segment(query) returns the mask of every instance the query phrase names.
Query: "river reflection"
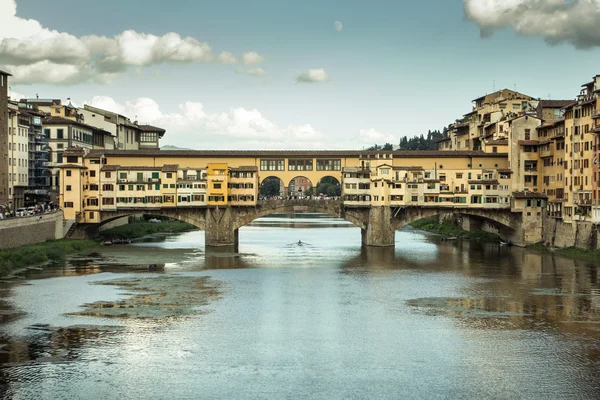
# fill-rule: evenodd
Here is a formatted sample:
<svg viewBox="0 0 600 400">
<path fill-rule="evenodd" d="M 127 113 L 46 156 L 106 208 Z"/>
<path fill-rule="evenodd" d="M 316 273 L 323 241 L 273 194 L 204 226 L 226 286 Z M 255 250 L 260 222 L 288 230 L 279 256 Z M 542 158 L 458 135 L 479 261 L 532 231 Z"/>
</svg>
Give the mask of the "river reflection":
<svg viewBox="0 0 600 400">
<path fill-rule="evenodd" d="M 79 256 L 53 269 L 28 272 L 21 281 L 1 284 L 0 387 L 5 397 L 26 398 L 539 398 L 600 398 L 600 290 L 598 265 L 515 248 L 468 242 L 442 242 L 438 237 L 409 229 L 397 232 L 395 248 L 360 248 L 360 230 L 342 221 L 311 214 L 266 217 L 240 230 L 239 253 L 204 251 L 204 232 L 157 236 L 131 245 L 106 247 L 94 254 Z M 162 266 L 150 271 L 149 265 Z"/>
</svg>

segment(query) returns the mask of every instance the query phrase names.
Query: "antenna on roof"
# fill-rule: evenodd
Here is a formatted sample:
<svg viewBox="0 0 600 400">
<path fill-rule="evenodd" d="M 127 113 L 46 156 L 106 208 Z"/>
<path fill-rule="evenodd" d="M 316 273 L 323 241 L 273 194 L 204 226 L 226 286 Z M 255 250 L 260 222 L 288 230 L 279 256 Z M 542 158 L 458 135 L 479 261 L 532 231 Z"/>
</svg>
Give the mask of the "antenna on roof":
<svg viewBox="0 0 600 400">
<path fill-rule="evenodd" d="M 39 96 L 36 92 L 36 99 L 39 99 Z"/>
</svg>

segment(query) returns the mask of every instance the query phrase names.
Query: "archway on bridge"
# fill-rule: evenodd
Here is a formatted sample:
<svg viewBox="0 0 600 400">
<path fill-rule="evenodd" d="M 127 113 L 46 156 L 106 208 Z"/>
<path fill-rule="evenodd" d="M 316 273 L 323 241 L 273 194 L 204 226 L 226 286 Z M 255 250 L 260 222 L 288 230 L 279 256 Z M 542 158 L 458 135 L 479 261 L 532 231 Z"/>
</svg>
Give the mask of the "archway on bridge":
<svg viewBox="0 0 600 400">
<path fill-rule="evenodd" d="M 333 197 L 337 197 L 341 196 L 341 185 L 340 181 L 336 178 L 332 176 L 324 176 L 318 182 L 314 191 L 316 196 Z"/>
<path fill-rule="evenodd" d="M 314 195 L 313 184 L 310 179 L 303 176 L 297 176 L 290 181 L 288 185 L 288 196 L 294 198 L 303 198 Z"/>
<path fill-rule="evenodd" d="M 260 199 L 271 199 L 281 197 L 287 196 L 287 189 L 283 181 L 279 178 L 275 176 L 270 176 L 265 178 L 260 185 L 259 190 Z"/>
</svg>

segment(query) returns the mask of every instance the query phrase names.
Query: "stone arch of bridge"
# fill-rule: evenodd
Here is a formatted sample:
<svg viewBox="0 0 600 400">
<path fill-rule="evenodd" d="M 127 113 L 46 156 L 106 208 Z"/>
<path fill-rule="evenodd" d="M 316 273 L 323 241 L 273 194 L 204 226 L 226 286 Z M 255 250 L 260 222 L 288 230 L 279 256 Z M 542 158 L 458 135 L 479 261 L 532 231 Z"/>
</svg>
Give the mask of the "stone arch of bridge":
<svg viewBox="0 0 600 400">
<path fill-rule="evenodd" d="M 392 219 L 392 226 L 394 230 L 400 229 L 402 227 L 418 220 L 426 218 L 438 217 L 443 215 L 454 214 L 462 217 L 473 218 L 480 221 L 484 221 L 489 223 L 495 227 L 503 237 L 508 238 L 515 234 L 517 229 L 516 222 L 509 211 L 500 211 L 493 213 L 484 211 L 478 212 L 478 210 L 444 209 L 439 209 L 433 208 L 431 209 L 417 209 L 398 215 Z"/>
<path fill-rule="evenodd" d="M 162 209 L 160 210 L 138 210 L 114 212 L 102 212 L 100 224 L 96 225 L 98 228 L 108 223 L 124 217 L 129 217 L 139 215 L 156 216 L 174 219 L 191 224 L 199 229 L 204 230 L 206 226 L 205 221 L 204 214 L 200 214 L 185 210 L 178 209 L 174 211 Z"/>
<path fill-rule="evenodd" d="M 273 214 L 283 212 L 316 212 L 330 215 L 330 216 L 343 219 L 362 229 L 367 229 L 368 211 L 365 212 L 344 210 L 343 205 L 339 204 L 333 205 L 329 204 L 334 202 L 322 201 L 305 201 L 303 206 L 298 206 L 297 202 L 289 201 L 281 201 L 276 204 L 264 206 L 238 216 L 235 221 L 234 225 L 234 229 L 238 229 L 246 225 L 259 218 Z M 317 203 L 315 204 L 306 204 L 308 203 Z"/>
</svg>

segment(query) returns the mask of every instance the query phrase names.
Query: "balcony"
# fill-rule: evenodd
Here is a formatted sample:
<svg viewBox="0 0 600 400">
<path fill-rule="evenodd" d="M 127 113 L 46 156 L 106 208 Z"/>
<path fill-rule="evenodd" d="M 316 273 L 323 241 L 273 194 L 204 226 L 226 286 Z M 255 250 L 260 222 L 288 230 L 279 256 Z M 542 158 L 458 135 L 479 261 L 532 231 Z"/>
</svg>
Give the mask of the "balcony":
<svg viewBox="0 0 600 400">
<path fill-rule="evenodd" d="M 593 119 L 597 119 L 600 118 L 600 110 L 596 109 L 592 111 L 592 117 Z"/>
</svg>

